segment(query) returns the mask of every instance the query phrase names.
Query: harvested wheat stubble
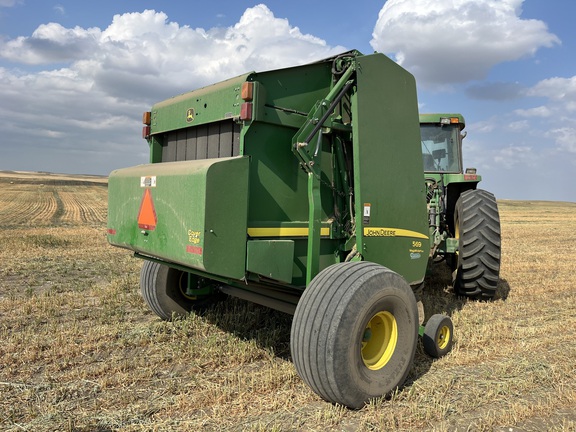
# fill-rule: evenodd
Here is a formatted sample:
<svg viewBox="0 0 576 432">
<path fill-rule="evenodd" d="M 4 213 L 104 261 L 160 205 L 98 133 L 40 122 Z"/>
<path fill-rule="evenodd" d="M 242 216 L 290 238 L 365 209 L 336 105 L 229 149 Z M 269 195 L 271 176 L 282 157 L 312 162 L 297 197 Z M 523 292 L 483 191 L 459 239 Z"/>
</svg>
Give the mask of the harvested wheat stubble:
<svg viewBox="0 0 576 432">
<path fill-rule="evenodd" d="M 434 361 L 425 355 L 420 344 L 406 385 L 388 398 L 376 401 L 358 412 L 324 403 L 299 379 L 289 358 L 290 316 L 231 298 L 214 306 L 201 316 L 194 315 L 172 323 L 162 322 L 146 308 L 138 293 L 139 262 L 129 252 L 107 246 L 102 209 L 91 194 L 55 186 L 63 206 L 62 217 L 43 226 L 38 222 L 0 225 L 0 430 L 73 430 L 77 431 L 208 430 L 318 430 L 370 431 L 379 430 L 576 430 L 576 344 L 570 330 L 575 327 L 576 278 L 574 274 L 576 218 L 576 204 L 500 201 L 503 243 L 503 260 L 497 301 L 477 302 L 454 298 L 449 287 L 450 274 L 443 262 L 434 267 L 423 298 L 428 315 L 448 312 L 455 324 L 455 347 L 446 357 Z M 27 194 L 12 194 L 12 209 L 30 209 L 18 201 Z M 7 218 L 4 206 L 0 217 Z"/>
<path fill-rule="evenodd" d="M 0 177 L 0 183 L 2 187 L 0 195 L 0 226 L 48 226 L 64 224 L 101 224 L 106 222 L 107 200 L 107 189 L 105 183 L 87 182 L 69 180 L 57 180 L 62 184 L 55 184 L 54 179 L 47 183 L 45 177 L 39 176 L 38 178 L 28 177 L 24 179 L 4 177 Z"/>
</svg>

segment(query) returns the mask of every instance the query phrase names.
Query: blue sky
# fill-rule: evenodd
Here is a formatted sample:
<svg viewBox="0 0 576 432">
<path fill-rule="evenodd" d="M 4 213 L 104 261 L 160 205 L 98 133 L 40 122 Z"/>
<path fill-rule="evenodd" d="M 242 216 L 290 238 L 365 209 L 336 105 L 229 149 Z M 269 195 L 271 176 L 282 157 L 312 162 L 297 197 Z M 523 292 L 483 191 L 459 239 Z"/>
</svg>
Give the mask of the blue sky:
<svg viewBox="0 0 576 432">
<path fill-rule="evenodd" d="M 309 62 L 354 48 L 366 53 L 376 50 L 387 54 L 416 76 L 420 112 L 461 112 L 467 120 L 464 165 L 476 167 L 483 176 L 482 188 L 495 192 L 497 198 L 576 201 L 576 55 L 576 2 L 569 0 L 403 0 L 349 2 L 333 0 L 327 8 L 325 3 L 293 0 L 252 3 L 226 1 L 196 2 L 107 1 L 93 2 L 35 0 L 0 0 L 0 112 L 3 130 L 0 136 L 0 169 L 96 174 L 107 174 L 113 169 L 147 162 L 147 144 L 140 138 L 141 113 L 165 98 L 251 70 L 264 70 Z"/>
</svg>

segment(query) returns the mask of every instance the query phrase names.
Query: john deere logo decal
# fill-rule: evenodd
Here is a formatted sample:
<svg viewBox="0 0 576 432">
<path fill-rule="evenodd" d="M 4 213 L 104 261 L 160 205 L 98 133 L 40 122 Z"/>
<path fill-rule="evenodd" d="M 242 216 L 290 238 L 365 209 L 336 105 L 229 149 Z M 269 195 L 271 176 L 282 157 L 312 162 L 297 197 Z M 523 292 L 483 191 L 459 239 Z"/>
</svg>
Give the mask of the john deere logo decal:
<svg viewBox="0 0 576 432">
<path fill-rule="evenodd" d="M 194 119 L 195 113 L 193 108 L 189 108 L 186 113 L 186 122 L 188 122 L 189 123 L 194 121 Z"/>
</svg>

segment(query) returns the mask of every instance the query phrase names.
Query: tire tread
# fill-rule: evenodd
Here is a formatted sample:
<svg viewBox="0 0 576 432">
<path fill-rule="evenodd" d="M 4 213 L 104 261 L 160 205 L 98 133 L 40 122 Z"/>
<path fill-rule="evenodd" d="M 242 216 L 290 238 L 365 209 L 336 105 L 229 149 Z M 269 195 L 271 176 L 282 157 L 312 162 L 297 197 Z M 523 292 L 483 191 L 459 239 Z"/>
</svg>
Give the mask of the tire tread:
<svg viewBox="0 0 576 432">
<path fill-rule="evenodd" d="M 456 293 L 470 298 L 490 300 L 495 297 L 499 276 L 501 252 L 501 235 L 499 215 L 496 200 L 493 194 L 484 190 L 470 190 L 462 193 L 456 204 L 455 221 L 460 227 L 460 243 L 461 247 L 454 282 L 454 289 Z"/>
</svg>

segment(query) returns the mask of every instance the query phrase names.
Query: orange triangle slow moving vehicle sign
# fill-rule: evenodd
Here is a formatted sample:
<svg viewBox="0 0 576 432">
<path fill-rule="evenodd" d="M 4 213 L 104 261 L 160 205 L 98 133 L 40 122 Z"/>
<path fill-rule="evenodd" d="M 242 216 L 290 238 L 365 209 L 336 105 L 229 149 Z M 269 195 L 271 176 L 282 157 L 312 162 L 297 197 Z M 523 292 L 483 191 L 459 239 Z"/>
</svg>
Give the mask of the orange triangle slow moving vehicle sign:
<svg viewBox="0 0 576 432">
<path fill-rule="evenodd" d="M 149 230 L 154 230 L 156 226 L 157 222 L 157 218 L 152 196 L 150 189 L 145 189 L 144 195 L 142 199 L 138 216 L 138 227 L 142 229 Z"/>
</svg>

